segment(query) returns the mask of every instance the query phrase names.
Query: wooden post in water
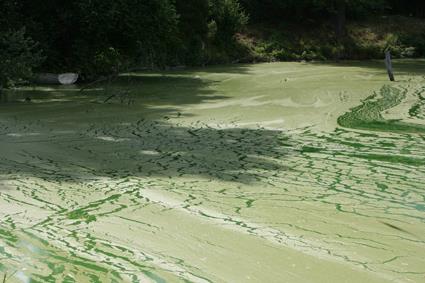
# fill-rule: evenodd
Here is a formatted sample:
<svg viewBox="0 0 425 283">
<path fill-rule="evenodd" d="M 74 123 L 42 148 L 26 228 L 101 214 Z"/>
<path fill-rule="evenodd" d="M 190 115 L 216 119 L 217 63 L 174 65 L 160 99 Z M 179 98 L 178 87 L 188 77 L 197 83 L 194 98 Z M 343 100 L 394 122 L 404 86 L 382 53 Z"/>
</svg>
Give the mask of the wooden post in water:
<svg viewBox="0 0 425 283">
<path fill-rule="evenodd" d="M 391 59 L 391 55 L 389 50 L 385 52 L 385 62 L 388 74 L 391 81 L 395 81 L 394 75 L 393 72 L 392 64 Z"/>
</svg>

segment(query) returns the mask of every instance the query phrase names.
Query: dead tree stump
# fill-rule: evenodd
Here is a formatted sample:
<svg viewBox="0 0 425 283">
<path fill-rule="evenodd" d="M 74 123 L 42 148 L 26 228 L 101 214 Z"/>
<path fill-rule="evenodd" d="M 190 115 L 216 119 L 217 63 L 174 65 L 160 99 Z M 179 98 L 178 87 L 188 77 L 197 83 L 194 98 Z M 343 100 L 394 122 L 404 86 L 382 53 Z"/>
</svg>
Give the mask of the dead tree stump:
<svg viewBox="0 0 425 283">
<path fill-rule="evenodd" d="M 388 74 L 389 77 L 391 81 L 395 81 L 395 78 L 393 72 L 391 57 L 390 51 L 386 51 L 385 54 L 385 62 Z"/>
</svg>

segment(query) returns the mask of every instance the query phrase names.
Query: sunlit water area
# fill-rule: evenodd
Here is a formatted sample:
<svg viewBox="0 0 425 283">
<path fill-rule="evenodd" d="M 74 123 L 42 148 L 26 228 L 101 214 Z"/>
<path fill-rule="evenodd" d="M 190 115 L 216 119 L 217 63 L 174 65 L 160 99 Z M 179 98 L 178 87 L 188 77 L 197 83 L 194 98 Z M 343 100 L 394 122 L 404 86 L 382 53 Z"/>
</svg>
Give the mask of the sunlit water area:
<svg viewBox="0 0 425 283">
<path fill-rule="evenodd" d="M 6 273 L 9 282 L 425 282 L 425 61 L 394 61 L 396 82 L 389 82 L 382 62 L 308 63 L 280 63 L 226 66 L 165 72 L 147 72 L 123 74 L 115 80 L 85 87 L 27 87 L 7 92 L 9 102 L 0 105 L 0 278 Z"/>
</svg>

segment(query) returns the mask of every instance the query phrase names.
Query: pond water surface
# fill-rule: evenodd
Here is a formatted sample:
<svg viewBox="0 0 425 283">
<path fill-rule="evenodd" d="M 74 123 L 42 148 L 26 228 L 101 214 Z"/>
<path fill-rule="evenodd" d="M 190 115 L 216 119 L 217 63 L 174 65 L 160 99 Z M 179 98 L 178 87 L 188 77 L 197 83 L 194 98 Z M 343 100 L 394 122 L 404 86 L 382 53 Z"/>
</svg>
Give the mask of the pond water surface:
<svg viewBox="0 0 425 283">
<path fill-rule="evenodd" d="M 389 83 L 381 62 L 332 64 L 283 63 L 230 66 L 162 73 L 140 73 L 124 74 L 117 80 L 80 91 L 78 87 L 29 87 L 9 93 L 9 103 L 0 105 L 0 274 L 7 274 L 13 282 L 425 282 L 425 61 L 395 61 L 397 82 Z"/>
</svg>

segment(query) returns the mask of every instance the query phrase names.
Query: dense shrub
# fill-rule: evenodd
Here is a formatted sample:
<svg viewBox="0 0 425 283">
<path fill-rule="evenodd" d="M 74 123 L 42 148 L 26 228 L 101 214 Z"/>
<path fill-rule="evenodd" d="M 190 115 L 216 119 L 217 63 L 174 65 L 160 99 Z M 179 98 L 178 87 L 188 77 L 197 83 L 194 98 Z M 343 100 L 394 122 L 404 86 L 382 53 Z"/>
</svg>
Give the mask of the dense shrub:
<svg viewBox="0 0 425 283">
<path fill-rule="evenodd" d="M 207 50 L 209 25 L 210 16 L 209 5 L 209 0 L 176 0 L 176 9 L 178 14 L 179 46 L 176 47 L 179 52 L 177 59 L 182 63 L 192 65 L 202 65 L 205 63 Z"/>
<path fill-rule="evenodd" d="M 246 25 L 248 18 L 239 4 L 238 0 L 209 0 L 209 13 L 207 39 L 205 62 L 209 64 L 222 63 L 226 63 L 242 58 L 244 53 L 243 47 L 238 44 L 235 35 Z"/>
<path fill-rule="evenodd" d="M 403 52 L 404 57 L 424 57 L 425 55 L 425 33 L 421 33 L 423 34 L 405 34 L 400 37 L 400 41 L 406 46 L 407 46 L 405 50 Z"/>
<path fill-rule="evenodd" d="M 32 39 L 26 36 L 24 29 L 16 31 L 9 31 L 0 33 L 0 87 L 9 87 L 31 77 L 33 68 L 39 64 L 42 60 L 41 52 L 38 50 L 37 45 Z"/>
<path fill-rule="evenodd" d="M 234 37 L 236 32 L 240 31 L 247 22 L 248 18 L 243 11 L 238 1 L 236 0 L 211 0 L 210 4 L 211 18 L 210 27 L 215 29 L 211 34 L 215 43 L 220 46 L 230 45 L 234 43 Z"/>
<path fill-rule="evenodd" d="M 25 26 L 28 35 L 39 43 L 38 47 L 47 58 L 41 69 L 51 72 L 76 71 L 88 80 L 125 70 L 130 67 L 164 67 L 172 65 L 202 65 L 215 63 L 290 60 L 357 59 L 380 58 L 387 47 L 391 49 L 395 57 L 425 56 L 425 32 L 414 25 L 414 21 L 400 30 L 399 23 L 382 22 L 377 25 L 381 29 L 388 26 L 398 31 L 360 29 L 358 33 L 351 31 L 348 22 L 363 20 L 372 14 L 374 19 L 382 19 L 374 14 L 395 13 L 394 7 L 399 7 L 402 13 L 412 13 L 412 8 L 398 0 L 228 0 L 78 0 L 71 1 L 52 0 L 21 0 L 17 1 L 0 1 L 0 33 L 10 30 L 19 30 Z M 248 21 L 248 13 L 252 26 L 270 25 L 266 34 L 252 35 L 244 29 Z M 413 1 L 416 11 L 423 11 L 425 7 L 422 1 Z M 409 22 L 408 18 L 400 17 L 400 23 Z M 392 41 L 387 38 L 379 38 L 380 35 L 394 37 Z"/>
<path fill-rule="evenodd" d="M 20 10 L 28 31 L 34 39 L 38 41 L 48 58 L 43 67 L 50 71 L 75 71 L 83 73 L 83 77 L 89 78 L 111 71 L 111 67 L 103 63 L 99 64 L 100 57 L 111 57 L 110 50 L 116 50 L 114 62 L 121 66 L 127 64 L 129 60 L 135 65 L 157 65 L 162 66 L 173 60 L 177 54 L 178 18 L 173 0 L 79 0 L 71 1 L 49 0 L 22 0 Z M 124 60 L 118 64 L 117 60 Z M 101 70 L 102 65 L 106 68 Z"/>
</svg>

